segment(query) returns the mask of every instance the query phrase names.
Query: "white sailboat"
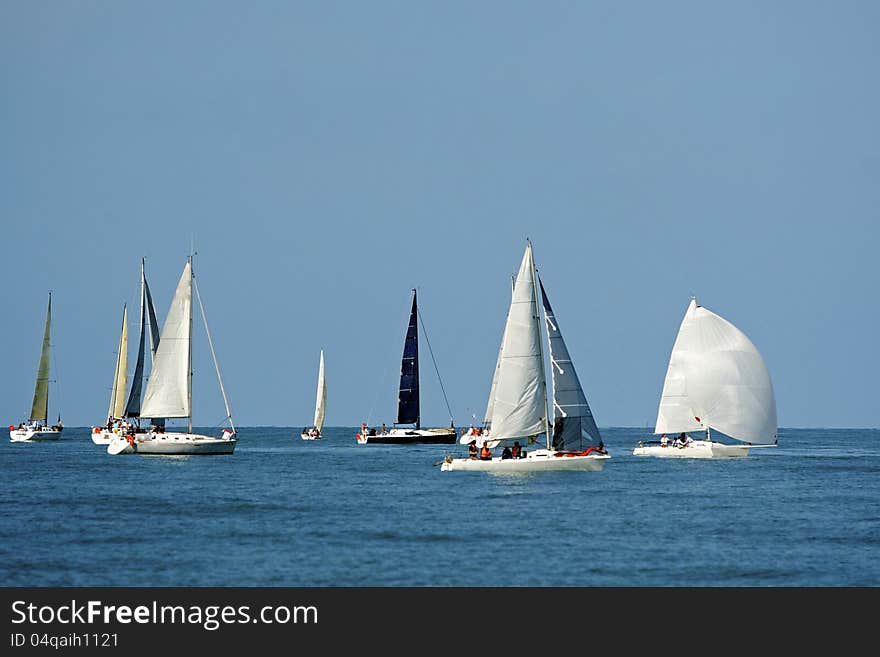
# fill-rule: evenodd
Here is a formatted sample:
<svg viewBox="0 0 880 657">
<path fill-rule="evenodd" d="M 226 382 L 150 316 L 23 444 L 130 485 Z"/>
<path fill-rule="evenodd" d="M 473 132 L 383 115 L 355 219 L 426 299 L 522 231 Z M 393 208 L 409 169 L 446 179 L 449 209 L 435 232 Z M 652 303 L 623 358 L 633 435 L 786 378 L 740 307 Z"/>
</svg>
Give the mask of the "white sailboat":
<svg viewBox="0 0 880 657">
<path fill-rule="evenodd" d="M 633 451 L 634 455 L 667 458 L 726 458 L 747 456 L 751 447 L 764 447 L 777 445 L 776 405 L 771 379 L 761 355 L 746 335 L 727 320 L 699 305 L 692 298 L 683 319 L 671 353 L 658 411 L 654 433 L 662 436 L 660 441 L 641 442 Z M 728 444 L 712 440 L 711 429 L 742 443 Z M 693 431 L 705 432 L 705 440 L 692 440 L 686 433 Z"/>
<path fill-rule="evenodd" d="M 38 367 L 32 406 L 28 422 L 22 422 L 18 426 L 10 425 L 10 441 L 19 442 L 58 440 L 63 429 L 59 415 L 57 424 L 53 426 L 48 426 L 48 401 L 50 366 L 51 301 L 51 291 L 49 297 L 40 358 Z"/>
<path fill-rule="evenodd" d="M 412 304 L 402 357 L 398 399 L 398 414 L 396 426 L 384 430 L 368 429 L 365 423 L 361 425 L 361 430 L 356 436 L 357 444 L 411 444 L 416 443 L 439 444 L 451 444 L 456 442 L 456 432 L 452 418 L 448 428 L 422 428 L 420 421 L 420 396 L 418 318 L 417 291 L 413 289 Z M 415 425 L 411 427 L 397 426 L 407 424 Z"/>
<path fill-rule="evenodd" d="M 127 344 L 128 340 L 127 311 L 124 305 L 123 322 L 111 392 L 107 424 L 93 427 L 91 437 L 95 444 L 107 445 L 115 437 L 142 433 L 139 423 L 145 360 L 145 338 L 148 327 L 151 340 L 151 354 L 154 359 L 160 338 L 157 318 L 148 284 L 145 275 L 144 259 L 142 259 L 141 274 L 140 316 L 137 360 L 131 382 L 131 386 L 127 399 L 125 394 L 127 383 Z M 135 420 L 133 425 L 129 420 Z"/>
<path fill-rule="evenodd" d="M 487 458 L 454 458 L 447 455 L 441 466 L 441 471 L 482 471 L 496 473 L 513 473 L 564 470 L 599 471 L 610 456 L 606 452 L 545 291 L 541 284 L 542 304 L 547 325 L 553 384 L 553 428 L 551 432 L 547 409 L 548 396 L 544 366 L 540 311 L 537 299 L 539 282 L 536 276 L 532 245 L 528 242 L 515 283 L 490 400 L 491 416 L 491 432 L 479 447 L 489 449 L 511 446 L 522 447 L 521 441 L 529 448 L 521 458 L 508 458 L 504 455 Z M 545 438 L 545 448 L 530 449 L 542 433 Z"/>
<path fill-rule="evenodd" d="M 166 432 L 163 425 L 153 425 L 147 433 L 112 438 L 107 450 L 110 454 L 131 453 L 165 455 L 232 454 L 236 444 L 235 431 L 213 344 L 192 267 L 191 255 L 187 260 L 165 320 L 139 416 L 153 418 L 187 418 L 187 432 Z M 195 288 L 212 356 L 230 427 L 224 429 L 221 438 L 192 433 L 192 292 Z"/>
<path fill-rule="evenodd" d="M 318 377 L 316 400 L 313 429 L 301 433 L 302 440 L 314 440 L 323 438 L 321 434 L 324 422 L 326 398 L 327 393 L 325 377 L 324 356 L 322 349 L 320 355 Z"/>
</svg>

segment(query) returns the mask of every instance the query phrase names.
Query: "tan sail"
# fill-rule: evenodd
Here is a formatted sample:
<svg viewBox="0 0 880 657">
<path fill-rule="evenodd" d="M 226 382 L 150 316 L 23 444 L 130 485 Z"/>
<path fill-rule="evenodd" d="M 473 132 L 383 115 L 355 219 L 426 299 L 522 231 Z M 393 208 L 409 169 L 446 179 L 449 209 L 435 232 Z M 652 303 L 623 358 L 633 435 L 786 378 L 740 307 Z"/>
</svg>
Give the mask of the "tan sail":
<svg viewBox="0 0 880 657">
<path fill-rule="evenodd" d="M 124 305 L 122 328 L 119 344 L 113 385 L 111 393 L 110 404 L 107 417 L 122 418 L 125 410 L 127 379 L 127 346 L 128 340 L 127 317 L 127 307 Z"/>
</svg>

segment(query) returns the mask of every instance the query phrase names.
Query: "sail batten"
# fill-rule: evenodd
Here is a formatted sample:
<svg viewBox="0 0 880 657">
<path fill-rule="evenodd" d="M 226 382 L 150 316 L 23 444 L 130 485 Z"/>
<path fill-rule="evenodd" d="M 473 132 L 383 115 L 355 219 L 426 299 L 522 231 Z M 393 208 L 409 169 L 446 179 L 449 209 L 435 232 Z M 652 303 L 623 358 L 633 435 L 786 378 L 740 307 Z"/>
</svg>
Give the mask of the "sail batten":
<svg viewBox="0 0 880 657">
<path fill-rule="evenodd" d="M 316 398 L 316 404 L 314 418 L 314 425 L 319 433 L 322 431 L 325 413 L 326 393 L 326 388 L 323 350 L 321 350 L 320 355 L 318 379 Z"/>
<path fill-rule="evenodd" d="M 534 436 L 546 432 L 546 385 L 540 340 L 539 313 L 536 302 L 533 253 L 530 242 L 526 248 L 515 282 L 503 338 L 500 360 L 492 403 L 491 440 L 495 445 L 502 441 Z"/>
<path fill-rule="evenodd" d="M 769 373 L 758 350 L 745 334 L 728 321 L 691 300 L 681 324 L 671 353 L 655 426 L 655 434 L 714 429 L 736 440 L 753 444 L 774 444 L 777 437 L 775 397 Z"/>
<path fill-rule="evenodd" d="M 191 262 L 187 261 L 177 287 L 164 323 L 155 355 L 141 410 L 141 416 L 153 418 L 191 418 L 191 405 L 189 371 L 190 367 L 192 320 L 192 269 Z"/>
<path fill-rule="evenodd" d="M 418 429 L 420 425 L 419 368 L 418 348 L 417 307 L 417 293 L 414 288 L 410 317 L 404 344 L 401 366 L 398 405 L 397 424 L 415 424 Z"/>
<path fill-rule="evenodd" d="M 48 391 L 50 362 L 49 358 L 50 348 L 51 312 L 51 292 L 50 292 L 44 329 L 44 333 L 34 392 L 30 417 L 30 421 L 48 421 Z"/>
</svg>

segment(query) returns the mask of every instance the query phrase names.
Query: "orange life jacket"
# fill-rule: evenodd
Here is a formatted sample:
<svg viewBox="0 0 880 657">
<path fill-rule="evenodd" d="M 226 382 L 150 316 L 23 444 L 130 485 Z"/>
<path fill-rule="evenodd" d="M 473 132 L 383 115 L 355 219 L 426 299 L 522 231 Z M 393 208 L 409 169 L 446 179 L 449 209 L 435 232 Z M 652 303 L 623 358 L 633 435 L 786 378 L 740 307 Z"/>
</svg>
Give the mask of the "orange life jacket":
<svg viewBox="0 0 880 657">
<path fill-rule="evenodd" d="M 491 452 L 488 448 L 488 447 L 485 446 L 481 448 L 480 453 L 480 457 L 483 458 L 490 458 L 491 456 Z"/>
</svg>

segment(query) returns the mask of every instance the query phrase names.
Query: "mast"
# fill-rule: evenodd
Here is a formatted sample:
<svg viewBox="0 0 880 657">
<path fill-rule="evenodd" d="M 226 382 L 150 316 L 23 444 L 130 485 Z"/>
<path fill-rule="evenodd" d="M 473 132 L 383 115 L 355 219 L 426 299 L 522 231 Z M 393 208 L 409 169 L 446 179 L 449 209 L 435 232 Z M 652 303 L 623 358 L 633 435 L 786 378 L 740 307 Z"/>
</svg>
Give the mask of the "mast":
<svg viewBox="0 0 880 657">
<path fill-rule="evenodd" d="M 192 378 L 193 374 L 192 367 L 192 322 L 193 316 L 191 302 L 188 309 L 189 311 L 188 322 L 189 322 L 187 347 L 188 357 L 187 395 L 187 405 L 189 413 L 188 418 L 188 433 L 192 434 Z M 192 268 L 192 254 L 187 258 L 190 265 L 190 277 L 189 284 L 191 297 L 192 284 L 194 277 L 194 272 Z"/>
<path fill-rule="evenodd" d="M 544 362 L 543 341 L 541 329 L 541 306 L 538 302 L 537 289 L 537 277 L 535 264 L 533 250 L 530 240 L 527 239 L 528 246 L 532 253 L 532 265 L 533 295 L 535 303 L 535 310 L 536 314 L 534 318 L 537 325 L 538 333 L 538 345 L 540 356 L 542 378 L 543 396 L 543 404 L 545 431 L 545 437 L 547 449 L 551 450 L 551 436 L 549 423 L 548 402 L 546 379 L 544 372 Z"/>
</svg>

